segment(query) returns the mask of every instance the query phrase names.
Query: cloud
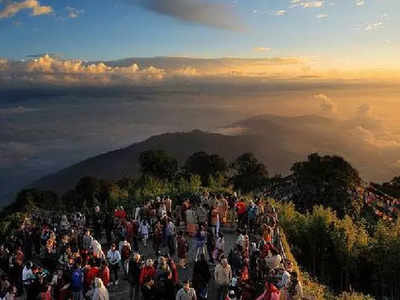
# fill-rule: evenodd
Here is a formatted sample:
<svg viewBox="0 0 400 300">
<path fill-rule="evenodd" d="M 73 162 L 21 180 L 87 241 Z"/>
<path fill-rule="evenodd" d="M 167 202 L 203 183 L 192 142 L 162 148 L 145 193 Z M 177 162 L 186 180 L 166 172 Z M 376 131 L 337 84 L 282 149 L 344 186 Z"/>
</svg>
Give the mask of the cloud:
<svg viewBox="0 0 400 300">
<path fill-rule="evenodd" d="M 327 113 L 336 113 L 337 111 L 337 105 L 329 97 L 324 94 L 315 94 L 313 97 L 318 100 L 321 101 L 320 106 L 322 112 Z"/>
<path fill-rule="evenodd" d="M 113 62 L 85 62 L 81 60 L 73 60 L 63 59 L 46 55 L 25 61 L 11 61 L 4 59 L 0 59 L 0 87 L 41 85 L 84 86 L 96 86 L 121 85 L 127 86 L 144 85 L 156 85 L 162 82 L 175 82 L 184 78 L 188 80 L 198 78 L 219 78 L 223 80 L 229 80 L 255 77 L 276 78 L 297 76 L 304 73 L 304 60 L 294 57 L 283 57 L 252 59 L 226 58 L 219 59 L 169 58 L 136 58 Z M 262 51 L 269 51 L 265 47 Z"/>
<path fill-rule="evenodd" d="M 323 7 L 324 3 L 324 1 L 322 0 L 313 1 L 297 0 L 292 0 L 290 8 L 300 7 L 305 8 L 318 8 Z"/>
<path fill-rule="evenodd" d="M 83 14 L 84 14 L 85 11 L 82 9 L 78 9 L 68 6 L 64 9 L 66 9 L 68 13 L 68 18 L 76 18 Z"/>
<path fill-rule="evenodd" d="M 283 16 L 287 14 L 287 11 L 285 10 L 278 10 L 273 13 L 275 16 Z"/>
<path fill-rule="evenodd" d="M 355 6 L 363 6 L 365 4 L 365 0 L 356 0 L 355 4 L 357 5 Z"/>
<path fill-rule="evenodd" d="M 49 14 L 53 12 L 53 10 L 51 6 L 42 6 L 38 0 L 24 0 L 26 1 L 18 2 L 7 2 L 7 3 L 2 11 L 0 11 L 0 19 L 5 18 L 13 17 L 14 16 L 20 11 L 26 9 L 31 9 L 32 11 L 31 15 L 34 16 L 44 15 Z"/>
<path fill-rule="evenodd" d="M 232 30 L 241 30 L 244 26 L 242 22 L 234 12 L 232 6 L 219 2 L 208 0 L 126 0 L 158 14 L 165 15 L 179 20 L 185 22 L 199 24 L 211 27 Z"/>
<path fill-rule="evenodd" d="M 315 18 L 322 19 L 326 18 L 329 16 L 326 14 L 319 14 L 315 16 L 317 17 Z"/>
<path fill-rule="evenodd" d="M 254 51 L 261 52 L 267 52 L 271 50 L 271 48 L 263 47 L 258 47 L 254 48 Z"/>
<path fill-rule="evenodd" d="M 370 117 L 372 112 L 372 107 L 367 103 L 365 103 L 358 106 L 356 113 L 356 115 L 360 118 L 366 118 Z"/>
<path fill-rule="evenodd" d="M 378 22 L 370 24 L 367 24 L 364 29 L 366 31 L 376 31 L 383 28 L 384 26 L 383 22 L 379 21 Z"/>
</svg>

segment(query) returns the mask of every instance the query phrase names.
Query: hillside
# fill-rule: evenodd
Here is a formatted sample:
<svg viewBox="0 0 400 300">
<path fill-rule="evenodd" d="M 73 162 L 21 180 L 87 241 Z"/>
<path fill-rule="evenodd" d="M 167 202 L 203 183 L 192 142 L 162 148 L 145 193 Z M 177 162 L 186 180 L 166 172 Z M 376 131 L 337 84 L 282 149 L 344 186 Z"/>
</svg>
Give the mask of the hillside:
<svg viewBox="0 0 400 300">
<path fill-rule="evenodd" d="M 138 158 L 141 152 L 152 149 L 161 149 L 166 151 L 178 159 L 180 163 L 184 162 L 189 156 L 195 152 L 202 151 L 219 154 L 228 160 L 232 160 L 244 152 L 248 151 L 253 152 L 268 164 L 269 168 L 277 172 L 287 170 L 289 166 L 285 159 L 291 154 L 280 151 L 276 144 L 268 147 L 270 151 L 264 152 L 258 146 L 260 142 L 259 136 L 252 135 L 230 136 L 199 131 L 197 130 L 187 133 L 178 133 L 164 134 L 152 137 L 142 142 L 134 144 L 126 148 L 107 153 L 88 159 L 52 175 L 47 176 L 33 183 L 32 186 L 54 190 L 58 192 L 63 192 L 74 186 L 82 176 L 95 176 L 107 179 L 116 179 L 125 176 L 133 176 L 138 174 L 139 170 Z"/>
<path fill-rule="evenodd" d="M 142 142 L 136 143 L 130 146 L 93 157 L 53 174 L 44 177 L 30 185 L 35 187 L 63 192 L 73 187 L 82 176 L 95 176 L 106 179 L 116 179 L 125 176 L 133 176 L 138 174 L 139 168 L 137 160 L 141 152 L 152 149 L 161 149 L 166 151 L 176 158 L 181 165 L 188 156 L 195 152 L 202 151 L 218 154 L 230 161 L 245 152 L 253 152 L 257 158 L 265 164 L 271 174 L 279 173 L 287 174 L 293 163 L 304 159 L 309 153 L 316 152 L 324 154 L 336 154 L 342 156 L 358 169 L 362 177 L 367 180 L 380 181 L 395 176 L 395 170 L 390 166 L 393 154 L 386 154 L 383 149 L 365 141 L 362 136 L 354 134 L 353 130 L 358 124 L 313 115 L 292 117 L 286 117 L 270 115 L 263 115 L 240 121 L 218 129 L 218 133 L 213 133 L 196 130 L 190 132 L 168 133 L 154 136 Z"/>
</svg>

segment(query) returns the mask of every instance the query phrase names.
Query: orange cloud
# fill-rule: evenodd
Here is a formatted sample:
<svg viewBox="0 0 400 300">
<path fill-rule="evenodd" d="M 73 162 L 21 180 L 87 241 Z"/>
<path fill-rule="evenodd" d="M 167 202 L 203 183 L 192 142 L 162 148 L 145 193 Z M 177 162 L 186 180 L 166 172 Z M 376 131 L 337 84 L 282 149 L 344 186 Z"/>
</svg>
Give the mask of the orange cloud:
<svg viewBox="0 0 400 300">
<path fill-rule="evenodd" d="M 51 6 L 41 6 L 38 0 L 24 0 L 26 1 L 18 2 L 11 2 L 6 5 L 2 11 L 0 11 L 0 19 L 5 18 L 7 18 L 15 16 L 19 11 L 26 9 L 31 9 L 32 11 L 32 16 L 37 16 L 42 15 L 49 14 L 53 12 L 53 10 Z"/>
</svg>

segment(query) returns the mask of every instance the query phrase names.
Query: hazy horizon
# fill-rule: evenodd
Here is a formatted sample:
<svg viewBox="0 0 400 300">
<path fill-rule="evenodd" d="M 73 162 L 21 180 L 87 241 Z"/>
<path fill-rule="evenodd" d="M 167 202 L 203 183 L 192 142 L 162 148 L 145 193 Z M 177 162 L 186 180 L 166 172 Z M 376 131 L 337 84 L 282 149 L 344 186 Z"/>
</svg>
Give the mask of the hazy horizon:
<svg viewBox="0 0 400 300">
<path fill-rule="evenodd" d="M 205 0 L 126 0 L 89 2 L 34 0 L 0 1 L 0 31 L 3 37 L 0 52 L 0 195 L 16 190 L 38 178 L 95 155 L 130 145 L 156 134 L 196 129 L 229 133 L 241 131 L 220 128 L 257 115 L 271 114 L 284 116 L 319 115 L 335 120 L 333 128 L 306 128 L 291 146 L 294 153 L 332 150 L 355 158 L 369 151 L 382 161 L 382 168 L 372 172 L 374 162 L 362 161 L 360 173 L 368 180 L 388 181 L 393 174 L 400 174 L 400 145 L 399 98 L 400 66 L 398 58 L 400 43 L 398 36 L 400 2 L 393 0 L 281 0 L 277 1 Z M 315 138 L 329 135 L 338 137 L 340 148 L 315 143 Z"/>
</svg>

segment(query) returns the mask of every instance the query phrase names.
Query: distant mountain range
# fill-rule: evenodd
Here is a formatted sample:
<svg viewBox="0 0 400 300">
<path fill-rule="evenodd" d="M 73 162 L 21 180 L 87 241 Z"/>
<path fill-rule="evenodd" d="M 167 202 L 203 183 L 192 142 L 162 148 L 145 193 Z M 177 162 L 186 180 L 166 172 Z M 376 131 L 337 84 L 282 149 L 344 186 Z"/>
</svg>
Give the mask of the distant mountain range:
<svg viewBox="0 0 400 300">
<path fill-rule="evenodd" d="M 270 174 L 278 173 L 287 174 L 294 162 L 306 159 L 307 155 L 313 152 L 318 152 L 322 154 L 337 154 L 342 156 L 360 171 L 361 176 L 367 179 L 376 181 L 383 180 L 396 176 L 396 170 L 391 165 L 396 158 L 392 150 L 386 152 L 379 147 L 368 142 L 354 130 L 361 126 L 357 120 L 341 121 L 314 115 L 310 115 L 294 117 L 286 117 L 270 115 L 262 115 L 235 123 L 218 129 L 218 133 L 213 133 L 196 130 L 190 132 L 168 133 L 155 136 L 130 146 L 93 157 L 53 174 L 46 176 L 35 182 L 31 186 L 43 189 L 49 189 L 62 193 L 74 187 L 81 177 L 90 176 L 113 180 L 126 176 L 133 176 L 139 174 L 138 158 L 141 152 L 151 149 L 163 149 L 178 159 L 181 164 L 194 152 L 202 151 L 219 154 L 227 160 L 231 161 L 244 152 L 253 152 L 257 158 L 266 164 Z"/>
</svg>

